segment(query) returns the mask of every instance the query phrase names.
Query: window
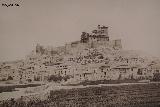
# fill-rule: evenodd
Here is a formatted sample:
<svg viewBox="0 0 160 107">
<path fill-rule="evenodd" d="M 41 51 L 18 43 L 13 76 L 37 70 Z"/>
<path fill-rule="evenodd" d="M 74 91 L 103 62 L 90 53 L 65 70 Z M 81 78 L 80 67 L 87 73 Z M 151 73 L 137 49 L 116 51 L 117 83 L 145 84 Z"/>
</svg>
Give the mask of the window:
<svg viewBox="0 0 160 107">
<path fill-rule="evenodd" d="M 131 71 L 133 71 L 133 68 L 131 68 Z"/>
</svg>

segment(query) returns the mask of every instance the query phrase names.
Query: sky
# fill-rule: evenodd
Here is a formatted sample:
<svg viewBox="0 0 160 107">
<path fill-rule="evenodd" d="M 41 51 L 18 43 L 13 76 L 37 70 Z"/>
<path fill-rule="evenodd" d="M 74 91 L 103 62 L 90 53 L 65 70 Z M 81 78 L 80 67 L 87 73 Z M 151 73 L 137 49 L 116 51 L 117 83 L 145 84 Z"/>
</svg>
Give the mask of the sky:
<svg viewBox="0 0 160 107">
<path fill-rule="evenodd" d="M 160 57 L 160 0 L 0 0 L 0 57 L 0 61 L 9 61 L 13 60 L 22 59 L 32 51 L 35 47 L 37 43 L 46 46 L 52 46 L 54 47 L 63 45 L 70 42 L 80 40 L 80 36 L 83 31 L 89 32 L 97 27 L 97 25 L 104 25 L 109 27 L 109 35 L 111 39 L 122 39 L 123 49 L 128 50 L 140 50 L 154 56 Z M 3 3 L 17 3 L 21 6 L 17 7 L 18 6 L 6 7 L 1 5 Z"/>
</svg>

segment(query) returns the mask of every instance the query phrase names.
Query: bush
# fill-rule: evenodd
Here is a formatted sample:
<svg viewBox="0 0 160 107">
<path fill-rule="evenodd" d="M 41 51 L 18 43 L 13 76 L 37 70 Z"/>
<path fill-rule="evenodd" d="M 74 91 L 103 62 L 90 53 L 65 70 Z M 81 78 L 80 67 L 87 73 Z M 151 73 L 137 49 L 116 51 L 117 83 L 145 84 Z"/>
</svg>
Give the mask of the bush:
<svg viewBox="0 0 160 107">
<path fill-rule="evenodd" d="M 27 79 L 27 80 L 29 83 L 33 81 L 31 79 Z"/>
<path fill-rule="evenodd" d="M 66 81 L 71 78 L 68 74 L 67 76 L 66 76 L 62 78 Z"/>
<path fill-rule="evenodd" d="M 160 73 L 154 73 L 153 80 L 154 81 L 160 81 Z"/>
<path fill-rule="evenodd" d="M 51 82 L 52 81 L 57 82 L 62 81 L 63 77 L 59 75 L 52 75 L 48 77 L 48 81 Z"/>
<path fill-rule="evenodd" d="M 7 80 L 13 80 L 13 77 L 9 76 Z"/>
</svg>

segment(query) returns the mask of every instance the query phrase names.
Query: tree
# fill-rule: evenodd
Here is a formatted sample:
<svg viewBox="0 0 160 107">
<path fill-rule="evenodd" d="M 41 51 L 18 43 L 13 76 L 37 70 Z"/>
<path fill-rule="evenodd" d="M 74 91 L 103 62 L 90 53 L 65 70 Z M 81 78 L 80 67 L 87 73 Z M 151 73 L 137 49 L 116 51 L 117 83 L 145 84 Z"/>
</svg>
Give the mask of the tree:
<svg viewBox="0 0 160 107">
<path fill-rule="evenodd" d="M 70 76 L 68 75 L 62 78 L 66 81 L 71 78 L 70 77 Z"/>
<path fill-rule="evenodd" d="M 120 80 L 122 78 L 122 74 L 119 74 L 118 80 Z"/>
<path fill-rule="evenodd" d="M 58 75 L 51 75 L 50 77 L 49 75 L 48 81 L 50 82 L 51 81 L 58 82 L 62 80 L 64 78 L 62 76 Z"/>
<path fill-rule="evenodd" d="M 13 80 L 13 77 L 9 76 L 7 80 Z"/>
<path fill-rule="evenodd" d="M 29 83 L 33 81 L 31 79 L 27 79 L 27 80 Z"/>
<path fill-rule="evenodd" d="M 154 81 L 160 81 L 160 73 L 154 73 L 153 80 Z"/>
</svg>

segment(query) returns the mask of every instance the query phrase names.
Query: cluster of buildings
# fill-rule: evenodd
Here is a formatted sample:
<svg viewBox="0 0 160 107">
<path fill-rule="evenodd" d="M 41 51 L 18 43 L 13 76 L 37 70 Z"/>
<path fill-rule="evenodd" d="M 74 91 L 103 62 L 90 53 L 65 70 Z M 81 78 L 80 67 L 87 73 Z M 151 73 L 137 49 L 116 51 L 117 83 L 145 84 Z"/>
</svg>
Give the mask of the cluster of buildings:
<svg viewBox="0 0 160 107">
<path fill-rule="evenodd" d="M 98 25 L 97 29 L 93 30 L 91 33 L 83 32 L 82 31 L 81 40 L 66 44 L 65 46 L 58 47 L 52 48 L 54 47 L 49 47 L 45 48 L 41 45 L 37 44 L 36 48 L 28 55 L 27 55 L 25 59 L 11 62 L 4 62 L 0 63 L 0 80 L 2 81 L 9 80 L 13 80 L 21 82 L 47 81 L 49 77 L 53 75 L 58 76 L 65 77 L 67 76 L 71 78 L 67 81 L 75 82 L 73 81 L 82 81 L 89 80 L 93 81 L 100 80 L 109 80 L 132 79 L 153 79 L 155 73 L 160 73 L 160 62 L 158 61 L 149 60 L 138 55 L 124 55 L 120 53 L 125 51 L 122 48 L 121 39 L 115 40 L 110 40 L 108 33 L 108 27 Z"/>
</svg>

